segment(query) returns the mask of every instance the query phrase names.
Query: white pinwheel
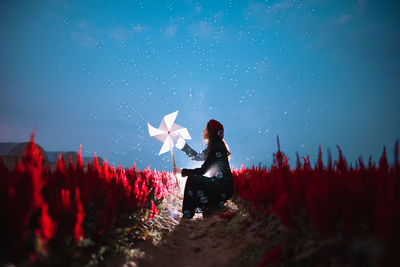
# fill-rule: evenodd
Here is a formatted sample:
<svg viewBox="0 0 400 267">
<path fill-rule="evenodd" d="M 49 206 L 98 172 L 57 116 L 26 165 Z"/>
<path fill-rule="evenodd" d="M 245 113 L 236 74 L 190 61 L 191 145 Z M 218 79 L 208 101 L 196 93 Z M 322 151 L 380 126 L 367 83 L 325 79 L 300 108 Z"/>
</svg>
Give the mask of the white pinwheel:
<svg viewBox="0 0 400 267">
<path fill-rule="evenodd" d="M 185 139 L 192 139 L 187 129 L 179 125 L 174 123 L 177 117 L 178 111 L 175 112 L 165 115 L 159 127 L 160 128 L 155 128 L 148 123 L 148 128 L 150 136 L 164 143 L 163 144 L 161 149 L 158 154 L 160 155 L 166 152 L 171 151 L 173 162 L 175 168 L 175 162 L 173 152 L 173 147 L 175 146 L 182 149 L 186 142 Z"/>
</svg>

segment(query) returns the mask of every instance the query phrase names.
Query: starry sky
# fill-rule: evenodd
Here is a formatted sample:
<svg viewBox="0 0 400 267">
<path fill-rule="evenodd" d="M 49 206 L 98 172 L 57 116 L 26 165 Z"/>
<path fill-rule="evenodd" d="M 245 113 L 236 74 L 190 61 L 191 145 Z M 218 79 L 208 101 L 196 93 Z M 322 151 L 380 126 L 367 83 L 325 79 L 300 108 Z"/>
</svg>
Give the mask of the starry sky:
<svg viewBox="0 0 400 267">
<path fill-rule="evenodd" d="M 209 119 L 219 120 L 225 126 L 225 138 L 232 152 L 231 166 L 237 168 L 254 164 L 270 165 L 277 149 L 276 136 L 280 138 L 281 147 L 294 167 L 296 151 L 302 156 L 309 155 L 312 163 L 316 161 L 319 144 L 326 162 L 328 148 L 334 160 L 338 156 L 336 145 L 340 146 L 347 160 L 353 163 L 360 155 L 366 162 L 371 155 L 376 162 L 386 146 L 390 163 L 393 158 L 394 142 L 400 138 L 400 18 L 400 4 L 396 1 L 359 0 L 271 0 L 149 1 L 145 0 L 111 1 L 1 0 L 0 8 L 0 142 L 27 141 L 32 130 L 36 128 L 36 142 L 49 151 L 77 151 L 81 143 L 84 156 L 92 156 L 94 152 L 111 162 L 125 166 L 150 167 L 165 170 L 172 170 L 170 153 L 157 156 L 162 144 L 148 135 L 147 122 L 157 127 L 165 114 L 179 110 L 176 123 L 188 128 L 193 139 L 187 142 L 197 151 L 204 149 L 202 130 Z M 176 164 L 180 167 L 194 167 L 200 165 L 175 149 Z"/>
</svg>

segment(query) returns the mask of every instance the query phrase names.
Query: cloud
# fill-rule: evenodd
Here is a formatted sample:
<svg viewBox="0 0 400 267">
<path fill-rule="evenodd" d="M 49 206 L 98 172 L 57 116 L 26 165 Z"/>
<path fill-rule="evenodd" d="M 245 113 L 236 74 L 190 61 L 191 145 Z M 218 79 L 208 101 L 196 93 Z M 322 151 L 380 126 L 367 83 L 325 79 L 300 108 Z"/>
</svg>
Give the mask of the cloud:
<svg viewBox="0 0 400 267">
<path fill-rule="evenodd" d="M 95 27 L 89 22 L 84 19 L 75 24 L 76 29 L 71 34 L 72 37 L 75 42 L 79 45 L 83 47 L 92 48 L 96 47 L 96 38 L 101 36 L 103 31 L 102 30 Z"/>
<path fill-rule="evenodd" d="M 314 35 L 319 37 L 315 38 L 306 45 L 305 48 L 309 50 L 314 49 L 319 49 L 325 47 L 325 48 L 334 45 L 339 46 L 349 42 L 355 36 L 357 29 L 348 25 L 354 20 L 354 16 L 352 14 L 344 13 L 330 19 L 325 22 L 321 22 Z"/>
<path fill-rule="evenodd" d="M 200 21 L 198 24 L 198 33 L 200 36 L 209 37 L 215 34 L 216 30 L 212 25 L 207 23 L 204 21 Z"/>
<path fill-rule="evenodd" d="M 92 48 L 96 47 L 95 46 L 95 41 L 89 34 L 82 32 L 72 32 L 71 34 L 74 41 L 79 45 L 83 47 Z"/>
<path fill-rule="evenodd" d="M 248 6 L 244 9 L 244 13 L 245 15 L 249 14 L 250 16 L 259 17 L 264 17 L 268 12 L 268 6 L 264 3 L 262 3 L 250 1 Z"/>
<path fill-rule="evenodd" d="M 167 37 L 171 38 L 175 36 L 177 32 L 178 28 L 178 26 L 179 25 L 176 24 L 168 26 L 165 30 L 165 32 L 167 36 Z"/>
<path fill-rule="evenodd" d="M 110 28 L 106 30 L 107 35 L 112 39 L 117 41 L 120 42 L 130 39 L 132 32 L 128 30 L 123 27 L 118 27 L 116 28 Z"/>
<path fill-rule="evenodd" d="M 263 2 L 258 2 L 250 1 L 247 6 L 243 11 L 243 16 L 247 18 L 251 17 L 259 19 L 262 23 L 267 24 L 275 24 L 277 18 L 281 16 L 282 12 L 285 12 L 294 7 L 293 1 L 287 0 L 283 0 L 275 3 Z"/>
<path fill-rule="evenodd" d="M 150 28 L 139 24 L 131 25 L 131 29 L 121 26 L 105 28 L 101 28 L 97 27 L 90 22 L 85 19 L 83 19 L 75 24 L 75 30 L 71 34 L 72 37 L 78 45 L 91 48 L 96 47 L 99 41 L 103 42 L 106 36 L 107 37 L 119 43 L 126 41 L 132 38 L 134 34 L 142 33 L 148 31 Z"/>
<path fill-rule="evenodd" d="M 204 21 L 201 21 L 193 23 L 188 27 L 188 29 L 191 33 L 199 35 L 199 36 L 208 38 L 213 37 L 216 33 L 217 32 L 216 28 L 212 25 Z"/>
<path fill-rule="evenodd" d="M 76 25 L 79 29 L 87 31 L 90 31 L 92 27 L 91 26 L 89 22 L 87 20 L 83 19 L 84 20 L 79 21 Z"/>
<path fill-rule="evenodd" d="M 293 7 L 293 1 L 287 0 L 283 0 L 278 2 L 273 5 L 273 9 L 277 10 L 277 9 L 281 10 L 285 10 L 290 8 Z"/>
<path fill-rule="evenodd" d="M 203 9 L 203 7 L 198 3 L 196 3 L 196 7 L 195 8 L 194 13 L 200 13 Z"/>
<path fill-rule="evenodd" d="M 352 15 L 348 14 L 342 14 L 338 20 L 335 22 L 339 25 L 344 25 L 351 21 L 353 17 Z"/>
<path fill-rule="evenodd" d="M 265 15 L 266 13 L 273 12 L 283 11 L 292 8 L 294 5 L 292 1 L 288 0 L 283 0 L 277 2 L 273 4 L 269 4 L 268 2 L 264 3 L 250 1 L 248 6 L 245 10 L 246 13 L 250 13 L 250 15 L 255 16 L 261 15 Z"/>
<path fill-rule="evenodd" d="M 331 19 L 326 23 L 324 24 L 323 22 L 320 26 L 320 30 L 323 32 L 330 33 L 328 34 L 338 33 L 338 32 L 343 30 L 344 26 L 345 26 L 350 23 L 353 19 L 353 15 L 346 13 L 344 13 Z"/>
<path fill-rule="evenodd" d="M 368 6 L 366 5 L 368 5 L 366 0 L 358 0 L 358 4 L 360 9 L 363 10 Z"/>
<path fill-rule="evenodd" d="M 150 30 L 150 27 L 145 26 L 138 24 L 134 25 L 132 24 L 131 26 L 132 30 L 136 33 L 142 33 Z"/>
</svg>

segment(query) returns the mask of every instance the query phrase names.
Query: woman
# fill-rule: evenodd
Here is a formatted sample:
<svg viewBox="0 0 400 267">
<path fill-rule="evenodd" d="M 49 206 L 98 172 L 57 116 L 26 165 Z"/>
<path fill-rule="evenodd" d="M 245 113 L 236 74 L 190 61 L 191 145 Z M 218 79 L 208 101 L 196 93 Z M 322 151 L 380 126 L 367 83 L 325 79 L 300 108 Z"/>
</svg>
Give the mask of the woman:
<svg viewBox="0 0 400 267">
<path fill-rule="evenodd" d="M 182 149 L 186 154 L 194 160 L 205 160 L 200 168 L 192 169 L 186 169 L 174 168 L 174 173 L 180 173 L 183 177 L 188 176 L 185 187 L 182 211 L 184 218 L 191 219 L 196 212 L 206 212 L 219 207 L 224 207 L 225 201 L 231 197 L 233 193 L 233 179 L 229 164 L 229 159 L 230 153 L 223 139 L 224 135 L 223 125 L 215 120 L 210 120 L 203 131 L 203 139 L 205 140 L 207 147 L 202 153 L 197 153 L 186 144 Z"/>
</svg>

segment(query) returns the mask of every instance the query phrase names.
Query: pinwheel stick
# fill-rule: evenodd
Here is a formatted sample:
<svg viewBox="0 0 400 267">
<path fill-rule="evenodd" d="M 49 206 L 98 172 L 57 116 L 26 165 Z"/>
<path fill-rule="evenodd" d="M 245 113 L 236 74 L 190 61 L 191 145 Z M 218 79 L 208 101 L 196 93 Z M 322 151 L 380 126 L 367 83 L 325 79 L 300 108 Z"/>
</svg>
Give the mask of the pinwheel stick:
<svg viewBox="0 0 400 267">
<path fill-rule="evenodd" d="M 176 167 L 175 162 L 173 150 L 173 148 L 171 148 L 171 153 L 173 164 L 174 169 Z M 174 174 L 174 175 L 176 179 L 176 183 L 179 189 L 179 182 L 176 174 Z"/>
<path fill-rule="evenodd" d="M 174 169 L 176 166 L 174 157 L 173 148 L 171 148 L 171 153 L 173 164 Z"/>
</svg>

